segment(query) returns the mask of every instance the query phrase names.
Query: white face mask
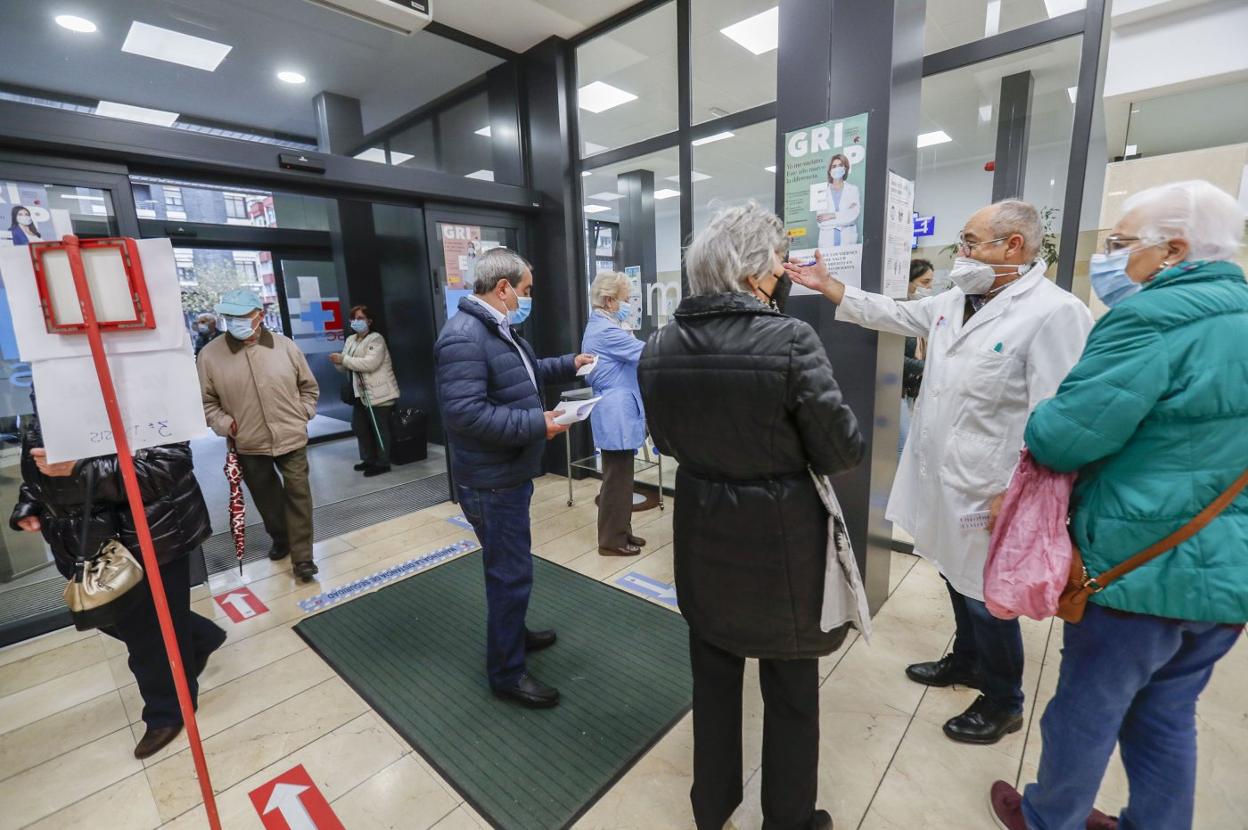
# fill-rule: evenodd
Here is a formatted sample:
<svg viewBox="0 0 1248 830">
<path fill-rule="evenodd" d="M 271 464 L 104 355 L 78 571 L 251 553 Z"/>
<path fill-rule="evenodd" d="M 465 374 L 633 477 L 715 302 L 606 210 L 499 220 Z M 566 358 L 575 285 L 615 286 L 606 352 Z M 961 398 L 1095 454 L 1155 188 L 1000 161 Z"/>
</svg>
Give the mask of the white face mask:
<svg viewBox="0 0 1248 830">
<path fill-rule="evenodd" d="M 989 293 L 997 278 L 1014 273 L 1025 273 L 1031 266 L 1000 265 L 996 266 L 966 257 L 956 257 L 949 278 L 968 295 L 984 295 Z M 998 273 L 996 268 L 1007 269 L 1002 273 Z"/>
<path fill-rule="evenodd" d="M 33 219 L 29 213 L 18 213 L 17 221 L 20 225 L 27 226 L 33 226 Z"/>
<path fill-rule="evenodd" d="M 933 291 L 931 287 L 925 286 L 918 286 L 911 293 L 911 299 L 916 300 L 924 299 L 933 295 Z"/>
</svg>

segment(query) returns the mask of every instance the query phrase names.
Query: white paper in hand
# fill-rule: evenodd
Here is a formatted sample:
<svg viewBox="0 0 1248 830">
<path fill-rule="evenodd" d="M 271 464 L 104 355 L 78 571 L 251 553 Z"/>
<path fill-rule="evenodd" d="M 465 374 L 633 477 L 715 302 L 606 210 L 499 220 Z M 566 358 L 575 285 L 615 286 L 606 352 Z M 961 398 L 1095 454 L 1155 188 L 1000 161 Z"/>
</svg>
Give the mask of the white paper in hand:
<svg viewBox="0 0 1248 830">
<path fill-rule="evenodd" d="M 555 423 L 561 425 L 568 425 L 585 420 L 589 417 L 594 407 L 602 397 L 596 397 L 579 401 L 562 401 L 554 410 L 563 413 L 554 418 Z"/>
<path fill-rule="evenodd" d="M 594 355 L 594 359 L 577 370 L 576 376 L 581 377 L 585 377 L 591 374 L 595 370 L 598 363 L 598 357 Z"/>
</svg>

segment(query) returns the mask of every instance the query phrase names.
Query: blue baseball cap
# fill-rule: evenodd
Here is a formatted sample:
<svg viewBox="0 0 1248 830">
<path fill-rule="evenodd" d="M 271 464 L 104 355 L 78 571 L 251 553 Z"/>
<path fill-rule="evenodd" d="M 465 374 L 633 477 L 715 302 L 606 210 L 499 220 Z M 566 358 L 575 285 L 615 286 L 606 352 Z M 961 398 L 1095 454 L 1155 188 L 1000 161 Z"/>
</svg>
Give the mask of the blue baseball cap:
<svg viewBox="0 0 1248 830">
<path fill-rule="evenodd" d="M 216 305 L 214 310 L 219 314 L 230 316 L 245 316 L 251 314 L 254 310 L 263 309 L 264 305 L 261 299 L 254 291 L 244 288 L 238 288 L 225 293 L 220 302 Z"/>
</svg>

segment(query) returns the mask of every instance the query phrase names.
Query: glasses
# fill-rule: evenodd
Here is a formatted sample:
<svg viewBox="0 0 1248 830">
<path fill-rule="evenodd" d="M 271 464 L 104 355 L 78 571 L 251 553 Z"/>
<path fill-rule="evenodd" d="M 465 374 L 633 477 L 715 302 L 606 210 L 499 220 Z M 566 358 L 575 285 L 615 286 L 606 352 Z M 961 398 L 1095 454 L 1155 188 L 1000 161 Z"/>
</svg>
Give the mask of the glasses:
<svg viewBox="0 0 1248 830">
<path fill-rule="evenodd" d="M 1007 240 L 1009 236 L 999 238 L 985 241 L 968 241 L 965 237 L 964 233 L 958 233 L 958 251 L 964 253 L 969 253 L 979 246 L 993 244 Z"/>
<path fill-rule="evenodd" d="M 1113 234 L 1106 238 L 1103 247 L 1104 253 L 1108 256 L 1131 247 L 1132 243 L 1142 242 L 1145 241 L 1142 237 L 1117 234 Z"/>
</svg>

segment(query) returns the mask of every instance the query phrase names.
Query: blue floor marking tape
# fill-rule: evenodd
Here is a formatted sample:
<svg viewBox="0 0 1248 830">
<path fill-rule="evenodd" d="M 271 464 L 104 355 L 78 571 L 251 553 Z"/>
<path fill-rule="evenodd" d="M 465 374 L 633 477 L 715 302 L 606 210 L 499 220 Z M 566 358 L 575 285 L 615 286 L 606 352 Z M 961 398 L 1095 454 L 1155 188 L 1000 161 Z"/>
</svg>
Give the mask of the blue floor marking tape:
<svg viewBox="0 0 1248 830">
<path fill-rule="evenodd" d="M 361 578 L 339 588 L 298 601 L 298 605 L 305 613 L 322 610 L 342 601 L 429 568 L 451 558 L 480 549 L 479 543 L 469 540 L 462 540 L 451 545 L 436 550 L 424 556 L 407 561 L 367 577 Z"/>
</svg>

